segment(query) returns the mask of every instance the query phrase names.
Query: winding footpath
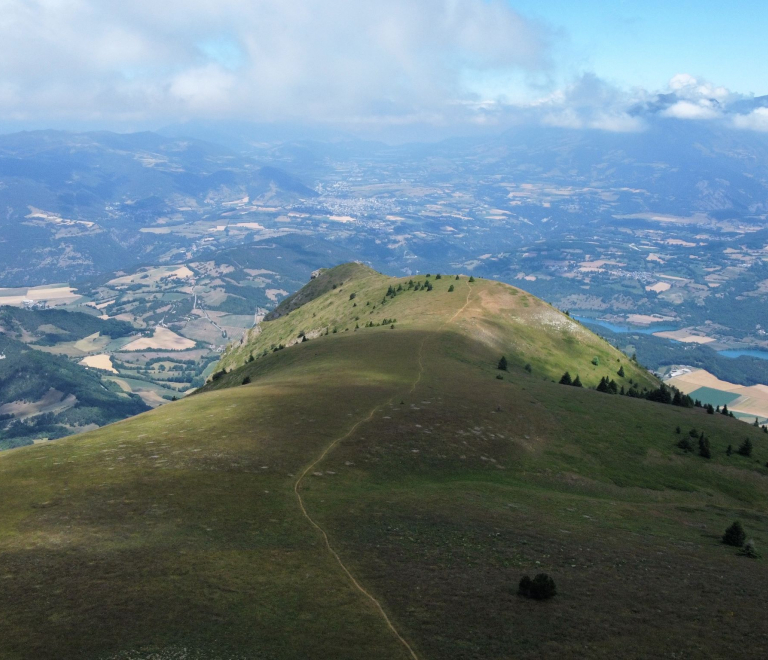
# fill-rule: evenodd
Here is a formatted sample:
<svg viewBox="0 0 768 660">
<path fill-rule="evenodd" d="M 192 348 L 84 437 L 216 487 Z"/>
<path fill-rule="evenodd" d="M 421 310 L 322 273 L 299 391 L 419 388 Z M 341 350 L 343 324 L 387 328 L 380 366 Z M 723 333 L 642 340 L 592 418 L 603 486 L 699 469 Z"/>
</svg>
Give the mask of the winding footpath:
<svg viewBox="0 0 768 660">
<path fill-rule="evenodd" d="M 374 407 L 365 418 L 359 420 L 343 435 L 337 438 L 327 446 L 317 458 L 303 470 L 294 484 L 294 491 L 302 514 L 307 520 L 322 536 L 325 546 L 355 588 L 366 598 L 370 601 L 396 639 L 400 642 L 410 655 L 413 660 L 419 660 L 419 657 L 408 642 L 397 629 L 385 611 L 379 600 L 374 597 L 354 576 L 331 544 L 328 534 L 310 514 L 307 509 L 301 493 L 301 486 L 306 477 L 339 444 L 353 435 L 359 427 L 371 421 L 377 412 L 390 403 L 395 397 Z M 417 360 L 419 369 L 417 376 L 409 390 L 409 394 L 413 393 L 421 381 L 424 372 L 423 359 L 423 351 L 427 337 L 420 342 Z M 466 309 L 470 302 L 472 290 L 471 284 L 467 281 L 468 291 L 465 304 L 447 321 L 443 325 L 451 323 L 457 319 Z"/>
</svg>

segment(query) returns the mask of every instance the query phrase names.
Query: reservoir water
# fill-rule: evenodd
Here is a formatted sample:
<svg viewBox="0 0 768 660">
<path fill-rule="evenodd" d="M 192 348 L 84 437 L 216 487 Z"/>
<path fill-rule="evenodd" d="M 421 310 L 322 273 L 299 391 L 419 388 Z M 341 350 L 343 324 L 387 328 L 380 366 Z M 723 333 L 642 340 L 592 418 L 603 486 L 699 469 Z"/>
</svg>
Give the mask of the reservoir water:
<svg viewBox="0 0 768 660">
<path fill-rule="evenodd" d="M 768 360 L 768 351 L 757 349 L 735 349 L 731 350 L 718 351 L 719 355 L 730 358 L 735 358 L 743 356 L 751 357 Z"/>
<path fill-rule="evenodd" d="M 677 326 L 665 324 L 650 324 L 649 326 L 621 325 L 616 324 L 606 321 L 575 315 L 571 317 L 583 323 L 597 325 L 608 329 L 615 333 L 623 334 L 628 333 L 643 334 L 650 335 L 657 332 L 664 332 L 678 330 Z"/>
</svg>

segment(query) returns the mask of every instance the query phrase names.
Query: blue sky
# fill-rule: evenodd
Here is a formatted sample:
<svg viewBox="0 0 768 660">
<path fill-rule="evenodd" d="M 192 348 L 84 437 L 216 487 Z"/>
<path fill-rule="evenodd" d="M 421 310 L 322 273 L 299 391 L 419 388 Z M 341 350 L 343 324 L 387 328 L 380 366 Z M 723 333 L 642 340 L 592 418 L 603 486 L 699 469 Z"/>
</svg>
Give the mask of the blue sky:
<svg viewBox="0 0 768 660">
<path fill-rule="evenodd" d="M 661 89 L 675 75 L 685 73 L 704 78 L 739 92 L 768 95 L 768 2 L 761 0 L 732 0 L 725 2 L 706 0 L 513 0 L 510 5 L 526 16 L 539 19 L 561 30 L 565 39 L 559 46 L 559 64 L 565 69 L 587 69 L 608 80 L 627 87 L 640 86 L 649 89 Z"/>
</svg>

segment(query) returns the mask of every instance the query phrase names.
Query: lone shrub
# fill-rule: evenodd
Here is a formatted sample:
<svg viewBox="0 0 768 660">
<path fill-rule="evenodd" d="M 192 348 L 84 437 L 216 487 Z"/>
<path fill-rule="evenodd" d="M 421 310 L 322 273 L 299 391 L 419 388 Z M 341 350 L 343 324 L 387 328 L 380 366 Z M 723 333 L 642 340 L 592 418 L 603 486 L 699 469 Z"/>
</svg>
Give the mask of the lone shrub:
<svg viewBox="0 0 768 660">
<path fill-rule="evenodd" d="M 554 580 L 546 574 L 540 573 L 535 576 L 532 581 L 527 575 L 523 577 L 519 584 L 518 594 L 524 597 L 536 600 L 545 600 L 554 597 L 557 592 Z"/>
<path fill-rule="evenodd" d="M 455 289 L 453 284 L 451 284 L 448 289 L 448 292 L 453 292 Z"/>
<path fill-rule="evenodd" d="M 755 559 L 760 558 L 760 554 L 756 550 L 755 542 L 751 539 L 746 541 L 740 551 L 740 554 L 749 558 Z"/>
<path fill-rule="evenodd" d="M 736 547 L 741 547 L 744 545 L 746 538 L 746 534 L 740 522 L 736 520 L 732 525 L 727 528 L 722 538 L 724 544 Z"/>
<path fill-rule="evenodd" d="M 507 360 L 505 356 L 502 356 L 499 361 L 497 366 L 498 370 L 505 371 L 509 370 L 508 369 L 508 365 Z"/>
<path fill-rule="evenodd" d="M 245 376 L 245 377 L 242 382 L 242 385 L 246 385 L 252 382 L 250 376 Z"/>
</svg>

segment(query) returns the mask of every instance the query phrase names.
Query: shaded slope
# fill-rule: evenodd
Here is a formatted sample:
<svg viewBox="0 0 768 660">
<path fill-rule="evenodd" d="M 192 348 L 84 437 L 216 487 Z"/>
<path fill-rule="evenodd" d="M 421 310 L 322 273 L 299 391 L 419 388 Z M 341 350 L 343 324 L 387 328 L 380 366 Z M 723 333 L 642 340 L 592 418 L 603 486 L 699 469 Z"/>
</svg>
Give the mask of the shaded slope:
<svg viewBox="0 0 768 660">
<path fill-rule="evenodd" d="M 425 305 L 419 322 L 325 335 L 248 363 L 216 380 L 206 392 L 90 434 L 0 455 L 0 553 L 4 582 L 0 597 L 0 638 L 6 658 L 167 658 L 180 649 L 198 658 L 408 658 L 407 650 L 346 575 L 297 505 L 296 492 L 352 576 L 375 598 L 418 658 L 656 657 L 674 652 L 687 658 L 722 656 L 746 645 L 759 656 L 767 652 L 761 595 L 768 586 L 768 570 L 718 544 L 723 527 L 739 516 L 761 545 L 768 515 L 765 435 L 723 417 L 557 385 L 514 362 L 504 381 L 496 380 L 497 337 L 511 345 L 525 329 L 508 318 L 495 325 L 481 294 L 496 284 L 455 282 L 456 290 L 442 312 Z M 554 575 L 561 593 L 551 603 L 533 604 L 514 595 L 520 575 L 543 570 Z M 704 429 L 715 456 L 709 461 L 677 451 L 675 426 Z M 752 460 L 725 456 L 725 446 L 748 434 L 756 446 Z M 554 350 L 562 339 L 541 336 L 523 338 Z M 320 298 L 275 323 L 280 324 L 322 302 Z"/>
</svg>

